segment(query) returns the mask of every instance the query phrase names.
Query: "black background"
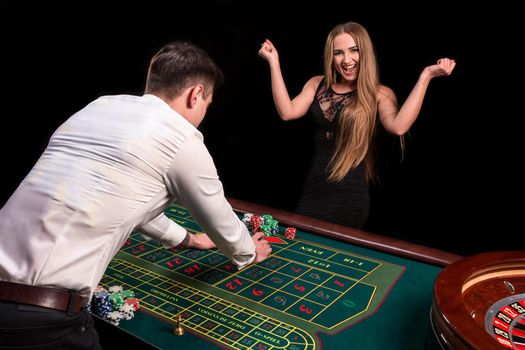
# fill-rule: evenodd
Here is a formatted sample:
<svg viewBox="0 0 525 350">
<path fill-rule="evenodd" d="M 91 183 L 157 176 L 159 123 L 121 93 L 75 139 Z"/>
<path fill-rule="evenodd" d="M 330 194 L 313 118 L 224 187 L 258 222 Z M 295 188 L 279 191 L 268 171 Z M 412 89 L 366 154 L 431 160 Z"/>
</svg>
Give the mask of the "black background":
<svg viewBox="0 0 525 350">
<path fill-rule="evenodd" d="M 322 74 L 322 53 L 326 35 L 335 24 L 352 20 L 363 24 L 368 30 L 376 47 L 383 83 L 394 89 L 401 104 L 405 100 L 423 68 L 444 56 L 456 59 L 457 65 L 452 77 L 433 79 L 419 117 L 407 137 L 407 153 L 401 162 L 397 138 L 381 134 L 381 184 L 372 186 L 372 211 L 366 230 L 462 254 L 471 254 L 484 251 L 522 248 L 521 209 L 521 173 L 520 110 L 508 84 L 520 71 L 514 68 L 514 46 L 503 41 L 517 32 L 506 28 L 515 9 L 497 3 L 487 8 L 465 2 L 377 1 L 356 2 L 302 1 L 201 1 L 190 2 L 145 2 L 139 5 L 72 1 L 69 5 L 14 3 L 1 3 L 2 69 L 2 181 L 1 202 L 5 201 L 37 160 L 53 131 L 72 114 L 102 94 L 142 94 L 148 59 L 164 44 L 175 39 L 190 40 L 205 48 L 223 69 L 227 80 L 214 96 L 214 102 L 200 128 L 214 159 L 228 196 L 292 211 L 298 195 L 310 152 L 310 122 L 305 119 L 284 123 L 277 117 L 271 95 L 268 64 L 256 55 L 262 41 L 268 36 L 278 48 L 284 75 L 291 95 L 296 95 L 311 76 Z"/>
</svg>

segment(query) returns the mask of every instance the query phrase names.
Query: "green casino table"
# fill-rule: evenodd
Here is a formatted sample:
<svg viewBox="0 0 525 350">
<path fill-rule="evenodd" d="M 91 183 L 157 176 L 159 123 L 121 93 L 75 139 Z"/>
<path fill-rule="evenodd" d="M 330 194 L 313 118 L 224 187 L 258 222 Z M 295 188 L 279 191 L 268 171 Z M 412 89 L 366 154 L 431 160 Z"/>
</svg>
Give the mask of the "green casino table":
<svg viewBox="0 0 525 350">
<path fill-rule="evenodd" d="M 295 214 L 230 198 L 232 206 L 240 216 L 247 212 L 257 214 L 268 214 L 280 222 L 280 233 L 269 238 L 273 253 L 267 260 L 239 271 L 217 250 L 194 250 L 183 248 L 164 249 L 158 242 L 145 239 L 135 231 L 111 262 L 101 282 L 102 286 L 122 285 L 125 290 L 132 290 L 140 301 L 140 309 L 133 319 L 121 321 L 118 326 L 107 326 L 135 341 L 138 347 L 169 349 L 335 349 L 422 349 L 435 347 L 430 319 L 434 283 L 444 266 L 459 260 L 460 256 L 430 248 L 324 222 Z M 174 205 L 165 210 L 169 217 L 192 232 L 202 232 L 185 207 Z M 295 239 L 286 239 L 283 233 L 286 227 L 298 228 Z M 176 330 L 184 332 L 175 336 Z"/>
</svg>

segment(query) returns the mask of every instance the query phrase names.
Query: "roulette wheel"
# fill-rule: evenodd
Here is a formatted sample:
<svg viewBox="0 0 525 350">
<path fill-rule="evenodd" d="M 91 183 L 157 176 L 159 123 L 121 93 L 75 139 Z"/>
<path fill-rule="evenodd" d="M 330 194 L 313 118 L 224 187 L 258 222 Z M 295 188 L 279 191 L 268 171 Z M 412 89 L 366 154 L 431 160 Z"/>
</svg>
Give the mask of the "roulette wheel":
<svg viewBox="0 0 525 350">
<path fill-rule="evenodd" d="M 484 253 L 464 258 L 449 265 L 439 274 L 434 286 L 434 292 L 431 316 L 432 327 L 439 343 L 443 349 L 525 349 L 525 251 L 507 251 Z"/>
</svg>

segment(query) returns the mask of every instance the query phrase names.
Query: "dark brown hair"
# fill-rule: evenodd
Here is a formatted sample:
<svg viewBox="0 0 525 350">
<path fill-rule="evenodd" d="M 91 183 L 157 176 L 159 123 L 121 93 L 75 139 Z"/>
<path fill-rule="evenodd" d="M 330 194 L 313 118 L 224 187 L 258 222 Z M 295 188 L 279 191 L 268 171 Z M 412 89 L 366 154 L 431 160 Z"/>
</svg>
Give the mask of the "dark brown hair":
<svg viewBox="0 0 525 350">
<path fill-rule="evenodd" d="M 223 73 L 206 51 L 195 45 L 188 42 L 176 41 L 168 44 L 161 48 L 153 57 L 150 62 L 146 84 L 145 93 L 152 93 L 163 96 L 169 99 L 179 96 L 188 88 L 195 85 L 200 84 L 204 84 L 204 97 L 209 96 L 224 79 Z"/>
</svg>

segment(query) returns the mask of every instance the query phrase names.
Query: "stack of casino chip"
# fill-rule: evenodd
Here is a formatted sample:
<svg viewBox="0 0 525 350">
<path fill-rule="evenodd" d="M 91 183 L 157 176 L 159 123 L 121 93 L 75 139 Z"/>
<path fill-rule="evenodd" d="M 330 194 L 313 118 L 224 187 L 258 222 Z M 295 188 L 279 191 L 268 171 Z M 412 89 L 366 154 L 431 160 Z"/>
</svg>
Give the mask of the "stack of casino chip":
<svg viewBox="0 0 525 350">
<path fill-rule="evenodd" d="M 266 214 L 261 216 L 255 215 L 251 213 L 245 213 L 242 219 L 243 222 L 247 227 L 249 231 L 252 235 L 256 232 L 261 231 L 267 236 L 273 236 L 279 234 L 279 224 L 278 220 L 273 219 L 272 215 Z M 286 227 L 284 234 L 287 239 L 294 239 L 296 235 L 296 229 L 292 227 Z"/>
<path fill-rule="evenodd" d="M 133 305 L 131 304 L 124 304 L 119 308 L 119 312 L 122 313 L 123 317 L 125 320 L 129 320 L 133 318 L 135 310 Z"/>
<path fill-rule="evenodd" d="M 262 214 L 263 221 L 265 225 L 269 225 L 270 221 L 274 220 L 272 216 L 268 214 L 264 214 L 263 216 Z"/>
<path fill-rule="evenodd" d="M 270 219 L 268 225 L 270 227 L 271 235 L 277 235 L 279 232 L 279 225 L 278 221 L 274 219 Z"/>
<path fill-rule="evenodd" d="M 267 236 L 272 236 L 278 234 L 279 230 L 279 225 L 278 221 L 273 219 L 274 218 L 270 215 L 266 214 L 267 215 L 263 215 L 263 225 L 261 225 L 260 230 L 261 231 Z"/>
<path fill-rule="evenodd" d="M 109 288 L 110 293 L 102 287 L 99 286 L 95 291 L 92 298 L 90 309 L 92 313 L 103 318 L 113 324 L 118 325 L 122 319 L 128 320 L 134 317 L 134 312 L 139 309 L 139 303 L 138 299 L 134 297 L 134 292 L 130 290 L 123 290 L 122 286 L 113 286 Z"/>
<path fill-rule="evenodd" d="M 133 311 L 137 311 L 140 307 L 139 299 L 132 297 L 125 299 L 125 305 L 123 306 L 129 305 L 133 307 Z"/>
<path fill-rule="evenodd" d="M 110 300 L 110 293 L 105 290 L 100 291 L 96 291 L 93 295 L 91 303 L 91 312 L 96 315 L 105 318 L 113 309 Z"/>
<path fill-rule="evenodd" d="M 262 217 L 257 215 L 253 215 L 251 218 L 251 234 L 253 234 L 259 231 L 264 222 Z"/>
<path fill-rule="evenodd" d="M 288 239 L 294 239 L 296 235 L 296 229 L 292 227 L 287 227 L 285 230 L 285 237 Z"/>
<path fill-rule="evenodd" d="M 119 285 L 113 285 L 115 286 L 110 286 L 108 289 L 110 293 L 116 293 L 121 292 L 123 291 L 123 287 Z"/>
<path fill-rule="evenodd" d="M 245 213 L 242 220 L 245 224 L 252 235 L 256 232 L 260 231 L 263 232 L 266 236 L 275 235 L 279 233 L 279 222 L 272 217 L 271 215 L 267 214 L 261 216 L 250 213 Z"/>
<path fill-rule="evenodd" d="M 253 214 L 251 213 L 245 213 L 242 219 L 242 221 L 246 226 L 247 227 L 249 232 L 252 233 L 253 229 L 252 228 L 252 220 Z"/>
<path fill-rule="evenodd" d="M 126 299 L 129 298 L 134 298 L 134 292 L 130 290 L 124 291 L 123 289 L 122 291 L 113 293 L 110 294 L 110 299 L 113 309 L 113 310 L 117 310 L 123 305 L 124 305 Z"/>
<path fill-rule="evenodd" d="M 120 322 L 124 317 L 124 316 L 121 312 L 117 311 L 113 311 L 109 313 L 103 318 L 109 322 L 114 325 L 118 326 Z"/>
<path fill-rule="evenodd" d="M 110 296 L 110 301 L 112 306 L 112 310 L 114 311 L 119 309 L 121 307 L 120 306 L 124 305 L 124 301 L 125 299 L 121 291 L 116 293 L 111 293 Z"/>
</svg>

